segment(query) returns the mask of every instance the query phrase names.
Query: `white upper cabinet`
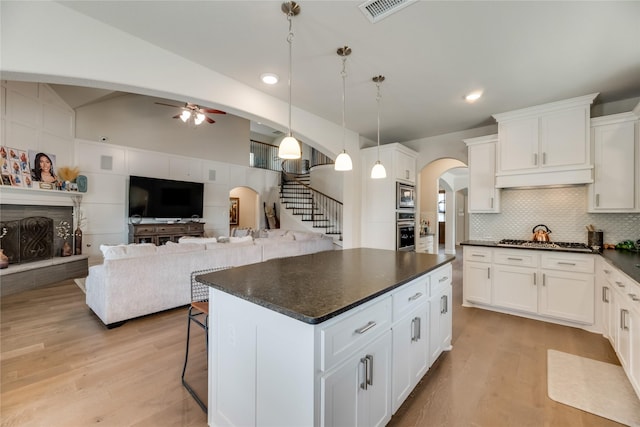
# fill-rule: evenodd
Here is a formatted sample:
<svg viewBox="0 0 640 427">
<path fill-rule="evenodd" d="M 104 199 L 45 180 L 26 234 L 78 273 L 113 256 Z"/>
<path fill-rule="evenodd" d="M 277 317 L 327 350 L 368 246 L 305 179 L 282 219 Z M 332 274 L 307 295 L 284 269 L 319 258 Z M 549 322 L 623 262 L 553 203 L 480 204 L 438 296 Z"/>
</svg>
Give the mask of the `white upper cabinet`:
<svg viewBox="0 0 640 427">
<path fill-rule="evenodd" d="M 498 135 L 490 135 L 476 138 L 466 139 L 464 141 L 468 148 L 469 181 L 468 200 L 468 211 L 471 213 L 500 213 L 500 190 L 496 188 L 495 184 L 496 162 L 496 147 Z"/>
<path fill-rule="evenodd" d="M 594 183 L 589 186 L 588 201 L 588 212 L 636 212 L 640 210 L 640 162 L 639 123 L 638 116 L 632 113 L 621 113 L 592 119 L 592 150 L 594 161 Z"/>
<path fill-rule="evenodd" d="M 589 143 L 590 129 L 590 105 L 598 94 L 591 94 L 585 96 L 505 113 L 493 115 L 499 126 L 496 186 L 500 188 L 527 186 L 592 183 L 592 168 Z"/>
<path fill-rule="evenodd" d="M 394 171 L 396 179 L 397 180 L 403 181 L 408 183 L 415 184 L 416 168 L 416 158 L 415 154 L 408 154 L 407 152 L 399 150 L 394 150 L 393 157 L 394 155 Z"/>
</svg>

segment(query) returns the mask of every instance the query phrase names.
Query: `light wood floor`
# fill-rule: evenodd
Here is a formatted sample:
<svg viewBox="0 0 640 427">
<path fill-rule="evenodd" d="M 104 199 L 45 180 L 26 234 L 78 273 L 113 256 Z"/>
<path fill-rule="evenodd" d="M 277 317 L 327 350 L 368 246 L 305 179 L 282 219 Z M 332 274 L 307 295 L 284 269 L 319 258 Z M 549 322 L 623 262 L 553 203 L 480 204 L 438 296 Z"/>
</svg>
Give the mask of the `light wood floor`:
<svg viewBox="0 0 640 427">
<path fill-rule="evenodd" d="M 48 287 L 3 297 L 0 305 L 1 333 L 0 347 L 1 373 L 0 417 L 2 426 L 80 427 L 96 424 L 107 426 L 206 426 L 206 416 L 180 384 L 186 329 L 186 309 L 178 309 L 127 322 L 121 328 L 106 330 L 84 304 L 84 294 L 71 280 Z M 460 306 L 462 284 L 461 263 L 458 259 L 454 265 L 454 313 L 453 350 L 439 359 L 391 421 L 390 426 L 613 426 L 618 424 L 550 400 L 546 392 L 546 350 L 551 348 L 611 363 L 619 363 L 607 341 L 597 335 L 580 330 Z M 192 338 L 194 359 L 188 373 L 196 388 L 206 394 L 206 379 L 202 330 L 194 328 Z"/>
</svg>

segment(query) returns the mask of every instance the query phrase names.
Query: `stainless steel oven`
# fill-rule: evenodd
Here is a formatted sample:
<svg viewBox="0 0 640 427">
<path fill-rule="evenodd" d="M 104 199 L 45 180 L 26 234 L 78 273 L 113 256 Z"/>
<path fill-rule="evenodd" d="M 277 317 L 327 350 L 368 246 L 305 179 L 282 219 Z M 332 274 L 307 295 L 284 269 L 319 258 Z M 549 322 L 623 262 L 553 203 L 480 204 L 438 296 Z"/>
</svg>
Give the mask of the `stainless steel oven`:
<svg viewBox="0 0 640 427">
<path fill-rule="evenodd" d="M 400 251 L 413 251 L 415 248 L 415 212 L 397 212 L 396 215 L 397 228 L 396 233 L 396 249 Z"/>
<path fill-rule="evenodd" d="M 397 181 L 396 202 L 396 209 L 409 209 L 414 210 L 416 202 L 416 194 L 414 186 L 398 182 Z"/>
</svg>

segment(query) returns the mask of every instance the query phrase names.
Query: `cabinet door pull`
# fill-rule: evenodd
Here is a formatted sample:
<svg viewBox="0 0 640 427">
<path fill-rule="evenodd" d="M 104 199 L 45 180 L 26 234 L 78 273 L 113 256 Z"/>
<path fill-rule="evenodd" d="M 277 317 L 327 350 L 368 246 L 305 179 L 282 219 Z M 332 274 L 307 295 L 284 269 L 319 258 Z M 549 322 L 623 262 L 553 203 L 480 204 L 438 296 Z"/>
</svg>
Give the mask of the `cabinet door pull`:
<svg viewBox="0 0 640 427">
<path fill-rule="evenodd" d="M 440 313 L 442 314 L 446 314 L 448 311 L 448 299 L 447 295 L 442 295 L 441 300 L 441 309 Z"/>
<path fill-rule="evenodd" d="M 421 338 L 421 321 L 420 317 L 416 317 L 415 320 L 416 320 L 417 328 L 417 336 L 416 341 L 420 340 Z"/>
<path fill-rule="evenodd" d="M 487 267 L 487 279 L 491 279 L 490 268 L 491 267 Z"/>
<path fill-rule="evenodd" d="M 546 275 L 544 272 L 542 275 L 542 285 L 545 286 L 546 286 Z"/>
<path fill-rule="evenodd" d="M 543 152 L 542 155 L 542 164 L 545 165 L 546 163 L 546 152 Z"/>
<path fill-rule="evenodd" d="M 470 256 L 477 257 L 483 257 L 484 259 L 485 255 L 481 254 L 473 254 Z"/>
<path fill-rule="evenodd" d="M 376 322 L 372 321 L 370 321 L 365 325 L 355 330 L 354 332 L 358 334 L 363 334 L 375 326 L 376 326 Z"/>
<path fill-rule="evenodd" d="M 449 279 L 448 276 L 444 276 L 438 280 L 440 281 L 438 282 L 443 282 Z"/>
<path fill-rule="evenodd" d="M 365 365 L 367 373 L 366 377 L 366 381 L 367 385 L 373 385 L 373 356 L 371 355 L 366 355 L 365 357 L 366 361 Z"/>
<path fill-rule="evenodd" d="M 360 383 L 360 388 L 364 390 L 367 390 L 367 362 L 368 364 L 366 357 L 360 359 L 360 363 L 363 367 L 364 373 L 364 377 L 363 375 L 364 380 L 361 382 Z"/>
<path fill-rule="evenodd" d="M 565 262 L 559 261 L 558 264 L 561 265 L 565 265 L 574 266 L 577 264 L 570 262 Z"/>
<path fill-rule="evenodd" d="M 537 286 L 537 275 L 534 271 L 533 276 L 533 285 L 536 286 Z"/>
<path fill-rule="evenodd" d="M 412 319 L 411 326 L 412 330 L 411 331 L 411 342 L 416 342 L 421 338 L 420 323 L 420 318 L 418 317 L 414 317 L 416 318 Z"/>
<path fill-rule="evenodd" d="M 596 194 L 595 197 L 596 207 L 599 207 L 600 195 L 601 194 Z M 606 273 L 606 270 L 605 271 Z"/>
<path fill-rule="evenodd" d="M 534 165 L 536 165 L 537 167 L 538 163 L 538 154 L 536 153 L 533 154 L 534 158 Z"/>
<path fill-rule="evenodd" d="M 422 292 L 418 292 L 412 296 L 408 298 L 408 302 L 409 300 L 410 302 L 418 299 L 423 295 Z"/>
<path fill-rule="evenodd" d="M 521 258 L 511 257 L 506 258 L 509 260 L 516 261 L 523 261 L 523 259 Z"/>
<path fill-rule="evenodd" d="M 490 208 L 493 209 L 494 207 L 494 199 L 492 196 L 490 199 Z"/>
<path fill-rule="evenodd" d="M 609 298 L 608 291 L 609 293 L 609 288 L 605 286 L 605 287 L 602 288 L 602 301 L 606 303 L 610 303 Z"/>
<path fill-rule="evenodd" d="M 621 309 L 620 316 L 620 326 L 621 330 L 629 330 L 629 328 L 626 321 L 628 314 L 628 310 L 624 309 Z"/>
<path fill-rule="evenodd" d="M 635 294 L 629 293 L 628 295 L 632 300 L 633 301 L 635 302 L 640 301 L 640 298 Z"/>
<path fill-rule="evenodd" d="M 618 281 L 615 281 L 616 285 L 621 288 L 624 288 L 625 286 L 622 282 Z"/>
</svg>

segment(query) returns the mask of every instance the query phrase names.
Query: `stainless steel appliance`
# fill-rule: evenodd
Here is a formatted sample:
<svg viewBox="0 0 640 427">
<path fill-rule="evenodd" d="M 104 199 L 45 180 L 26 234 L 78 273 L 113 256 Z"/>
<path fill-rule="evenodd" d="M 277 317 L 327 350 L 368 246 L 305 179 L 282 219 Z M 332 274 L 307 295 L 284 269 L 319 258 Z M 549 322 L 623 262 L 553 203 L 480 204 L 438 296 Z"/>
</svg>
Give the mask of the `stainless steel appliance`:
<svg viewBox="0 0 640 427">
<path fill-rule="evenodd" d="M 415 187 L 411 185 L 405 184 L 397 181 L 397 189 L 396 193 L 397 197 L 396 209 L 415 209 L 416 200 L 416 196 Z"/>
<path fill-rule="evenodd" d="M 397 212 L 396 215 L 397 228 L 396 233 L 396 249 L 400 251 L 413 251 L 415 248 L 415 212 Z"/>
<path fill-rule="evenodd" d="M 583 243 L 563 242 L 541 242 L 526 240 L 504 239 L 497 243 L 497 246 L 537 249 L 555 250 L 571 252 L 593 252 L 592 248 Z"/>
</svg>

